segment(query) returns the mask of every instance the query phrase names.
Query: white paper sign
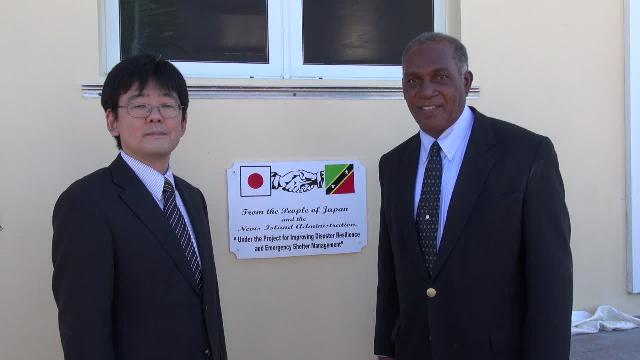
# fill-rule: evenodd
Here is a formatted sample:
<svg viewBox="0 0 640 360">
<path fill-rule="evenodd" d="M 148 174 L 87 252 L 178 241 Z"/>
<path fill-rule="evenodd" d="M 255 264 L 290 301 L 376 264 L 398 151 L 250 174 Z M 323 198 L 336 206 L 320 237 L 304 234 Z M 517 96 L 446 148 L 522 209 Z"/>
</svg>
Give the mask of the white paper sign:
<svg viewBox="0 0 640 360">
<path fill-rule="evenodd" d="M 366 179 L 365 168 L 356 159 L 335 161 L 320 161 L 237 163 L 227 170 L 230 249 L 239 259 L 283 257 L 360 252 L 367 242 L 366 195 Z"/>
</svg>

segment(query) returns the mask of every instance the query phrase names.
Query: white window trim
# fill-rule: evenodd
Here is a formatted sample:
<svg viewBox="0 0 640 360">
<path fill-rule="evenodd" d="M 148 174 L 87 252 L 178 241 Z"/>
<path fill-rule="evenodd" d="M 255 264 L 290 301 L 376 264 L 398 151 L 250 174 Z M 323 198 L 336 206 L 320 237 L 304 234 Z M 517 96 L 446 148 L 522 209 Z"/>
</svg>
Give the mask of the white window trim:
<svg viewBox="0 0 640 360">
<path fill-rule="evenodd" d="M 220 78 L 301 79 L 339 79 L 394 80 L 401 78 L 401 66 L 328 65 L 304 65 L 302 49 L 302 0 L 269 0 L 268 12 L 269 64 L 212 63 L 196 62 L 172 62 L 187 77 Z M 119 0 L 104 0 L 105 65 L 104 74 L 119 62 L 120 47 Z M 434 0 L 434 29 L 441 32 L 445 32 L 447 28 L 446 19 L 446 0 Z"/>
<path fill-rule="evenodd" d="M 627 133 L 627 188 L 628 196 L 627 200 L 628 212 L 628 290 L 632 293 L 640 293 L 640 214 L 640 192 L 640 71 L 637 66 L 640 62 L 640 0 L 625 0 L 625 40 L 626 44 L 625 59 L 625 94 Z"/>
<path fill-rule="evenodd" d="M 215 73 L 218 78 L 281 78 L 283 66 L 283 38 L 281 30 L 283 2 L 289 0 L 269 0 L 271 6 L 267 8 L 268 16 L 269 59 L 271 60 L 269 64 L 214 63 L 196 62 L 172 62 L 186 77 L 210 77 Z M 105 12 L 106 52 L 106 73 L 120 61 L 120 37 L 119 14 L 119 0 L 104 0 L 106 4 Z M 275 56 L 270 56 L 272 52 Z"/>
<path fill-rule="evenodd" d="M 377 66 L 355 65 L 304 65 L 303 53 L 302 30 L 302 4 L 303 0 L 291 0 L 291 12 L 294 16 L 290 16 L 291 22 L 290 27 L 292 31 L 291 40 L 291 78 L 298 78 L 346 79 L 372 79 L 376 80 L 399 79 L 403 76 L 401 66 Z M 446 21 L 445 0 L 434 0 L 434 27 L 435 31 L 446 32 Z"/>
</svg>

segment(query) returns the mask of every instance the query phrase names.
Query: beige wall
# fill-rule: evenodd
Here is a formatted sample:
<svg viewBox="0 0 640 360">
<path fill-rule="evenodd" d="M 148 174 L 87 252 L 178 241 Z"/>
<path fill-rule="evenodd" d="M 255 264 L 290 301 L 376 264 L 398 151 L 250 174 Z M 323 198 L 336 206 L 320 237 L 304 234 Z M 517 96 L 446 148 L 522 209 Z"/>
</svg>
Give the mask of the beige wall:
<svg viewBox="0 0 640 360">
<path fill-rule="evenodd" d="M 554 141 L 559 157 L 567 191 L 567 199 L 572 221 L 572 246 L 574 258 L 574 309 L 588 309 L 599 304 L 610 304 L 633 314 L 640 314 L 640 296 L 627 294 L 625 171 L 624 64 L 623 2 L 583 1 L 579 0 L 522 2 L 504 0 L 462 1 L 462 38 L 469 48 L 472 66 L 482 93 L 477 105 L 484 111 L 546 134 Z"/>
<path fill-rule="evenodd" d="M 374 318 L 378 196 L 377 161 L 379 155 L 417 130 L 402 101 L 290 100 L 192 100 L 188 133 L 174 157 L 175 170 L 201 188 L 209 203 L 230 357 L 234 359 L 366 359 L 371 357 Z M 524 2 L 503 0 L 461 1 L 461 36 L 470 49 L 471 67 L 481 88 L 481 100 L 472 102 L 485 113 L 501 117 L 551 136 L 557 146 L 566 185 L 573 226 L 573 247 L 575 262 L 575 307 L 581 309 L 607 303 L 634 314 L 640 313 L 640 297 L 626 294 L 625 144 L 624 137 L 622 1 L 580 0 Z M 1 107 L 0 202 L 0 274 L 0 359 L 61 359 L 55 307 L 50 290 L 50 216 L 56 196 L 75 179 L 110 162 L 116 152 L 105 128 L 98 100 L 80 98 L 80 83 L 100 81 L 97 1 L 57 0 L 2 1 L 0 29 Z M 360 254 L 282 259 L 239 261 L 228 251 L 225 170 L 236 160 L 325 159 L 329 158 L 359 158 L 367 168 L 368 185 L 369 245 Z M 273 147 L 273 138 L 281 140 L 281 145 Z M 339 124 L 342 132 L 328 131 Z"/>
</svg>

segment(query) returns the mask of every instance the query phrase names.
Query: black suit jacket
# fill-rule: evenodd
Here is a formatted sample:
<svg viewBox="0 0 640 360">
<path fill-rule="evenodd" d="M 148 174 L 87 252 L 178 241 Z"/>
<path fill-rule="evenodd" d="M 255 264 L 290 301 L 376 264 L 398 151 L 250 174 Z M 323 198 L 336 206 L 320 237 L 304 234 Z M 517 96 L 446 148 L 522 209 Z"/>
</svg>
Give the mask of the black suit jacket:
<svg viewBox="0 0 640 360">
<path fill-rule="evenodd" d="M 383 156 L 380 161 L 381 201 L 375 354 L 395 356 L 397 360 L 510 359 L 569 359 L 570 321 L 572 301 L 572 261 L 569 243 L 570 225 L 556 153 L 549 139 L 508 123 L 487 117 L 472 108 L 475 120 L 449 207 L 441 242 L 431 276 L 427 270 L 418 244 L 414 216 L 414 191 L 421 140 L 417 134 Z M 431 289 L 432 297 L 427 296 L 426 289 Z"/>
<path fill-rule="evenodd" d="M 73 183 L 58 199 L 53 214 L 53 291 L 59 312 L 59 327 L 66 360 L 135 359 L 226 359 L 225 341 L 206 204 L 202 192 L 176 176 L 175 184 L 186 208 L 196 237 L 202 265 L 203 285 L 201 289 L 196 286 L 174 231 L 165 219 L 162 211 L 142 182 L 119 155 L 108 168 L 101 169 Z"/>
</svg>

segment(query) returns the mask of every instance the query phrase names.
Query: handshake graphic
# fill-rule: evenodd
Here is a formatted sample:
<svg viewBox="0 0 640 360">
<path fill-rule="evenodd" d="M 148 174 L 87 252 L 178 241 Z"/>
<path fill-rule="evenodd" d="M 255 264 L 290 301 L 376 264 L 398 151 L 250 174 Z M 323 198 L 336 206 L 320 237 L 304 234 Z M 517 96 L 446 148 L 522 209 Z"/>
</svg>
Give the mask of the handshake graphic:
<svg viewBox="0 0 640 360">
<path fill-rule="evenodd" d="M 271 172 L 270 179 L 271 177 L 271 189 L 280 189 L 287 192 L 300 193 L 309 191 L 316 188 L 324 188 L 324 171 L 320 171 L 316 173 L 303 170 L 297 170 L 295 171 L 291 171 L 283 175 L 281 175 L 275 172 Z"/>
</svg>

